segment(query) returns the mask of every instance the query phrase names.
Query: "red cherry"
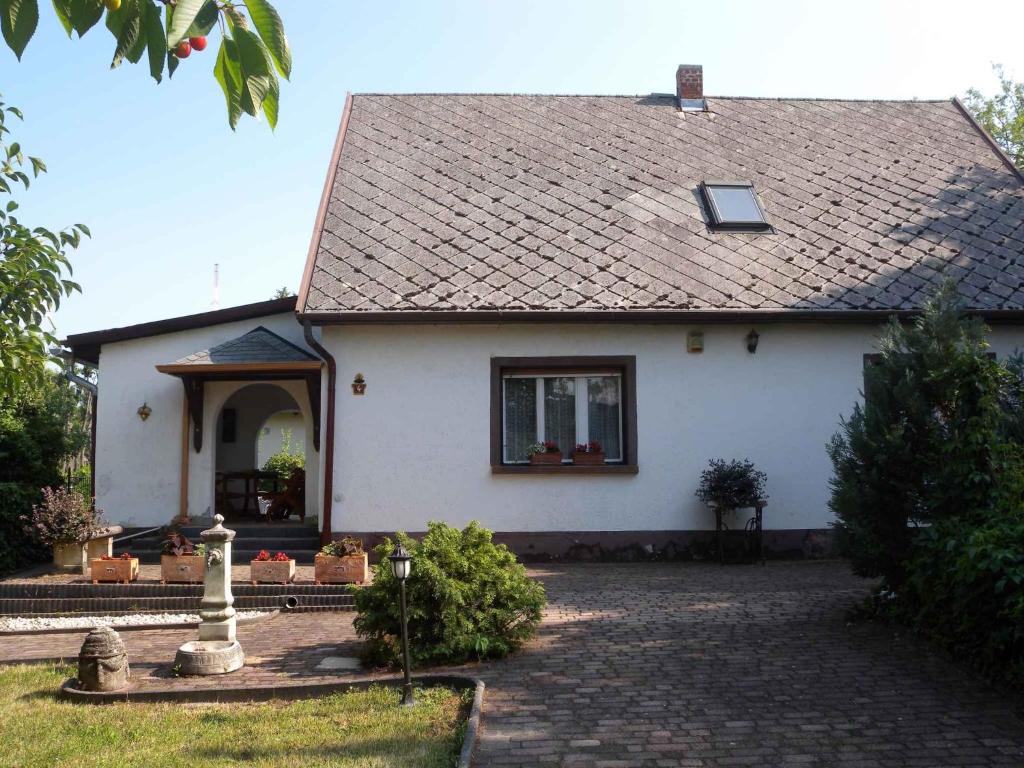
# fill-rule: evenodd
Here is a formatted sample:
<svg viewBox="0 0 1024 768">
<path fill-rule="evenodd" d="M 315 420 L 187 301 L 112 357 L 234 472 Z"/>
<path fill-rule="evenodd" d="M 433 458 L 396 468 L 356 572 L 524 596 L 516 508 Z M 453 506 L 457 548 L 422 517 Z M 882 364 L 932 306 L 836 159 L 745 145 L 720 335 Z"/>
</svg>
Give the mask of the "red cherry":
<svg viewBox="0 0 1024 768">
<path fill-rule="evenodd" d="M 187 41 L 182 41 L 175 47 L 174 52 L 175 56 L 180 59 L 185 59 L 191 54 L 191 44 Z"/>
<path fill-rule="evenodd" d="M 197 36 L 195 37 L 190 37 L 188 42 L 195 51 L 202 51 L 206 48 L 207 44 L 207 40 L 205 36 Z"/>
</svg>

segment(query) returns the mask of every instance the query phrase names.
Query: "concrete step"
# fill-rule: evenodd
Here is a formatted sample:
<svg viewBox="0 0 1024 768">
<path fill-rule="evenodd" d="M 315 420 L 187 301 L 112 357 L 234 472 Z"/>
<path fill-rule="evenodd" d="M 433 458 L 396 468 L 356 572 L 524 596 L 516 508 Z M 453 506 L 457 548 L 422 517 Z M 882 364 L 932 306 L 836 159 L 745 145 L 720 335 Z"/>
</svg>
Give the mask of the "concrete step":
<svg viewBox="0 0 1024 768">
<path fill-rule="evenodd" d="M 299 565 L 308 565 L 313 564 L 315 555 L 320 550 L 318 541 L 313 549 L 307 544 L 300 548 L 293 546 L 280 546 L 279 544 L 261 545 L 250 547 L 247 543 L 244 548 L 232 548 L 232 564 L 237 565 L 245 565 L 255 558 L 261 550 L 267 550 L 272 554 L 282 551 L 294 558 Z M 134 548 L 129 550 L 132 555 L 139 558 L 141 564 L 158 564 L 162 553 L 162 549 L 140 549 Z M 119 553 L 121 549 L 114 552 Z"/>
</svg>

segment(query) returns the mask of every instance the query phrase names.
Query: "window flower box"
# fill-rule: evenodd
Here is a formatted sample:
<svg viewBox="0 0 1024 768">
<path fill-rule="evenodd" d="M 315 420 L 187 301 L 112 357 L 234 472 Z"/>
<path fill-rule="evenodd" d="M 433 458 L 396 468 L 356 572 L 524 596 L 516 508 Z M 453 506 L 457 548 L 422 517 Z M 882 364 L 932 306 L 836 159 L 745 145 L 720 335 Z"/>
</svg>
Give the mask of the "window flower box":
<svg viewBox="0 0 1024 768">
<path fill-rule="evenodd" d="M 532 465 L 554 465 L 562 463 L 562 453 L 559 447 L 555 442 L 549 440 L 531 445 L 527 449 L 527 454 Z"/>
<path fill-rule="evenodd" d="M 135 557 L 126 554 L 119 557 L 103 557 L 90 560 L 90 570 L 92 583 L 129 583 L 138 579 L 139 569 L 139 560 Z"/>
<path fill-rule="evenodd" d="M 203 583 L 205 570 L 205 555 L 199 554 L 173 555 L 161 554 L 161 583 Z"/>
<path fill-rule="evenodd" d="M 273 583 L 284 584 L 291 583 L 294 579 L 296 568 L 296 561 L 280 551 L 272 557 L 265 549 L 259 553 L 256 559 L 250 562 L 251 573 L 250 578 L 253 585 L 260 583 Z"/>
<path fill-rule="evenodd" d="M 596 441 L 585 444 L 577 444 L 572 456 L 574 465 L 589 466 L 605 465 L 606 461 L 606 457 L 601 443 Z"/>
</svg>

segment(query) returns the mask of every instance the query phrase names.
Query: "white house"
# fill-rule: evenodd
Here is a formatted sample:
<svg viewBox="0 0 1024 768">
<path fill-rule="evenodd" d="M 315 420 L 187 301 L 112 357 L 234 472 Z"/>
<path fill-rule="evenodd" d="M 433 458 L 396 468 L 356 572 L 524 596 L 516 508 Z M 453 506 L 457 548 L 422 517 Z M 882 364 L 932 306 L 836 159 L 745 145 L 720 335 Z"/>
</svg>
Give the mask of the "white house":
<svg viewBox="0 0 1024 768">
<path fill-rule="evenodd" d="M 887 318 L 911 316 L 943 277 L 953 277 L 969 306 L 991 323 L 993 350 L 1001 356 L 1024 344 L 1024 178 L 957 101 L 859 101 L 704 97 L 701 68 L 682 66 L 674 96 L 356 95 L 347 99 L 297 300 L 281 300 L 68 338 L 73 354 L 100 367 L 95 475 L 97 505 L 126 525 L 161 524 L 182 513 L 200 517 L 216 507 L 216 472 L 230 469 L 223 413 L 234 411 L 236 441 L 278 411 L 298 411 L 303 419 L 308 473 L 307 511 L 328 535 L 421 531 L 432 518 L 460 524 L 477 518 L 521 553 L 566 555 L 576 546 L 683 545 L 714 522 L 694 495 L 700 472 L 712 457 L 749 458 L 768 474 L 767 544 L 778 549 L 800 549 L 809 532 L 827 529 L 830 464 L 824 446 L 860 395 L 864 362 Z M 533 467 L 525 447 L 545 438 L 559 443 L 566 463 Z M 569 459 L 573 445 L 597 440 L 604 446 L 605 464 L 582 467 Z M 135 412 L 144 401 L 152 411 L 144 422 Z"/>
</svg>

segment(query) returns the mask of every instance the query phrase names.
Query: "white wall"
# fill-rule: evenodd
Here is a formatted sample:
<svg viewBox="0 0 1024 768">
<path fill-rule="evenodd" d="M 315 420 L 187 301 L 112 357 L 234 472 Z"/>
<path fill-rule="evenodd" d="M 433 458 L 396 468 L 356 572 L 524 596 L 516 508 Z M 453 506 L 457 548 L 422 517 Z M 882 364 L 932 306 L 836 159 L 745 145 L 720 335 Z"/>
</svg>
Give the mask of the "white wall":
<svg viewBox="0 0 1024 768">
<path fill-rule="evenodd" d="M 155 365 L 172 362 L 184 356 L 238 336 L 260 325 L 305 348 L 302 331 L 291 312 L 277 315 L 104 345 L 100 354 L 96 460 L 96 503 L 111 521 L 130 526 L 159 525 L 169 522 L 179 512 L 179 497 L 183 388 L 179 379 L 156 371 Z M 208 383 L 204 413 L 203 453 L 197 455 L 190 447 L 189 513 L 194 516 L 206 515 L 212 507 L 216 424 L 223 402 L 244 383 Z M 314 456 L 308 398 L 303 382 L 281 382 L 297 401 L 307 420 L 307 456 Z M 147 421 L 141 421 L 135 412 L 145 400 L 153 411 Z M 307 474 L 307 488 L 316 489 L 319 473 Z M 316 495 L 307 492 L 308 502 L 315 509 Z"/>
<path fill-rule="evenodd" d="M 426 520 L 437 519 L 460 525 L 474 518 L 497 531 L 650 530 L 692 530 L 712 527 L 710 515 L 694 496 L 699 474 L 711 457 L 748 458 L 767 473 L 770 499 L 764 524 L 773 529 L 819 528 L 828 525 L 828 480 L 832 471 L 824 446 L 860 395 L 864 354 L 873 351 L 877 328 L 862 326 L 761 325 L 757 354 L 747 353 L 744 339 L 750 326 L 635 326 L 605 325 L 405 326 L 325 327 L 322 339 L 338 364 L 338 397 L 332 526 L 335 531 L 424 530 Z M 545 355 L 636 355 L 637 368 L 638 475 L 493 475 L 489 465 L 490 357 Z M 1002 355 L 1024 344 L 1024 329 L 996 328 L 991 341 Z M 703 330 L 706 350 L 701 354 L 686 353 L 688 330 Z M 367 394 L 354 397 L 349 384 L 357 372 L 365 374 Z"/>
</svg>

